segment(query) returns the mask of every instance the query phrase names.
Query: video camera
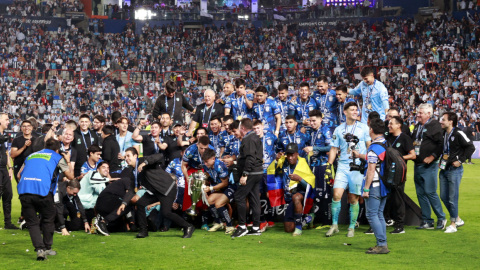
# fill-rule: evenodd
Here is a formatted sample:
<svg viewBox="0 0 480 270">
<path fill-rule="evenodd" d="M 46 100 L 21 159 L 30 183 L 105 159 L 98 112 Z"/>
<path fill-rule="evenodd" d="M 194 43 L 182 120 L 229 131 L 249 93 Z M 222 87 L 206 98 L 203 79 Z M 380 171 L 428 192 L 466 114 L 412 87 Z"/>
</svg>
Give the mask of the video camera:
<svg viewBox="0 0 480 270">
<path fill-rule="evenodd" d="M 359 142 L 360 141 L 358 137 L 353 134 L 349 133 L 348 133 L 344 135 L 344 138 L 347 143 L 348 143 L 351 151 L 355 150 L 356 147 Z M 358 171 L 362 174 L 364 174 L 365 168 L 365 163 L 367 163 L 363 160 L 360 160 L 360 165 L 357 165 L 355 161 L 356 161 L 356 156 L 355 158 L 352 154 L 352 161 L 349 165 L 350 167 L 350 171 Z M 349 144 L 352 143 L 351 145 Z"/>
</svg>

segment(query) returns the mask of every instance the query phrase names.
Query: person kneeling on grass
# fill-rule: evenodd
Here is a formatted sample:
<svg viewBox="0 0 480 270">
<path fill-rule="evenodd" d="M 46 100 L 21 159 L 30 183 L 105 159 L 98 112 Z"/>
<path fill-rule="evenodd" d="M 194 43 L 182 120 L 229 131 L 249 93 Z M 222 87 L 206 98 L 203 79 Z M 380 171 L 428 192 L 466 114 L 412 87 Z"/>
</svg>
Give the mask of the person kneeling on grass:
<svg viewBox="0 0 480 270">
<path fill-rule="evenodd" d="M 302 228 L 305 223 L 313 222 L 312 218 L 309 214 L 313 204 L 315 185 L 315 177 L 304 158 L 299 157 L 298 150 L 298 145 L 295 143 L 289 143 L 285 149 L 286 157 L 277 156 L 278 160 L 271 163 L 267 170 L 267 186 L 272 207 L 278 206 L 282 204 L 288 204 L 288 208 L 285 212 L 284 221 L 284 228 L 285 232 L 289 233 L 293 232 L 293 236 L 300 236 L 302 233 Z"/>
<path fill-rule="evenodd" d="M 204 160 L 203 170 L 209 174 L 211 186 L 203 188 L 205 193 L 212 192 L 207 199 L 211 209 L 216 207 L 219 217 L 215 219 L 214 226 L 207 231 L 214 232 L 224 228 L 221 218 L 225 220 L 227 225 L 225 234 L 232 234 L 234 230 L 231 218 L 226 207 L 225 206 L 233 201 L 236 188 L 236 185 L 232 184 L 229 185 L 229 181 L 228 170 L 225 164 L 221 160 L 216 158 L 216 151 L 211 149 L 206 149 L 202 156 L 202 160 Z"/>
<path fill-rule="evenodd" d="M 77 231 L 83 228 L 87 234 L 90 230 L 90 227 L 86 217 L 84 208 L 78 196 L 77 195 L 81 188 L 79 181 L 74 179 L 67 182 L 62 182 L 58 183 L 58 192 L 54 196 L 57 213 L 57 225 L 56 223 L 57 233 L 64 235 L 70 235 L 68 231 Z"/>
</svg>

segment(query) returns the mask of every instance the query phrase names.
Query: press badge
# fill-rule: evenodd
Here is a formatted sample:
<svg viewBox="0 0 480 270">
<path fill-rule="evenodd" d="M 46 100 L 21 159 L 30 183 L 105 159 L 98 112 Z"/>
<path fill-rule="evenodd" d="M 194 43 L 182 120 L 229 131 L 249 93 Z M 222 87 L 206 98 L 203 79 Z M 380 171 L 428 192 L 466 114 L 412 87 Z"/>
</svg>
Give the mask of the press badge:
<svg viewBox="0 0 480 270">
<path fill-rule="evenodd" d="M 420 151 L 421 141 L 415 141 L 415 142 L 414 146 L 415 144 L 414 151 L 415 149 L 415 153 L 418 157 L 420 155 Z"/>
<path fill-rule="evenodd" d="M 440 162 L 440 169 L 445 170 L 446 166 L 449 156 L 448 154 L 444 154 L 443 153 L 442 158 Z"/>
</svg>

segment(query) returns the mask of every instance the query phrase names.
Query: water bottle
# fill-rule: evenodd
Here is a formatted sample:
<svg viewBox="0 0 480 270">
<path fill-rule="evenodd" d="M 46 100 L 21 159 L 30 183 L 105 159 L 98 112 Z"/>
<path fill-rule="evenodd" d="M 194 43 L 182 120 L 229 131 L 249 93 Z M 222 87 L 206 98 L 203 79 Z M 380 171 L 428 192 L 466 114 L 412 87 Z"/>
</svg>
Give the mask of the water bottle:
<svg viewBox="0 0 480 270">
<path fill-rule="evenodd" d="M 390 184 L 394 184 L 395 172 L 396 168 L 395 167 L 395 163 L 393 162 L 390 168 L 390 170 L 388 176 L 387 182 Z"/>
</svg>

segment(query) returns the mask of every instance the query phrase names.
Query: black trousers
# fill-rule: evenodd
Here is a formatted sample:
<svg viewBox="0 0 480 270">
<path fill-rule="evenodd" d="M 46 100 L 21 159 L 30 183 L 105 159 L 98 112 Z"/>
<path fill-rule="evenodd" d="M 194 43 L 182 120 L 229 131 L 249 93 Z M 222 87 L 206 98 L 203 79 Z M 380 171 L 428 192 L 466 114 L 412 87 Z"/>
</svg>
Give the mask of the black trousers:
<svg viewBox="0 0 480 270">
<path fill-rule="evenodd" d="M 147 219 L 146 214 L 145 207 L 151 204 L 156 202 L 160 202 L 161 206 L 161 213 L 164 218 L 169 220 L 181 227 L 185 228 L 190 225 L 182 218 L 178 215 L 172 211 L 172 206 L 176 197 L 177 190 L 176 188 L 171 190 L 167 196 L 166 196 L 155 191 L 153 195 L 146 193 L 136 202 L 137 208 L 136 212 L 138 225 L 142 229 L 147 229 Z"/>
<path fill-rule="evenodd" d="M 395 227 L 403 228 L 404 224 L 405 214 L 405 206 L 404 195 L 405 197 L 404 189 L 404 185 L 396 188 L 392 188 L 387 200 L 384 212 L 385 220 L 392 219 L 395 221 Z"/>
<path fill-rule="evenodd" d="M 65 218 L 69 217 L 69 220 L 65 220 L 65 226 L 68 231 L 76 231 L 83 230 L 84 226 L 83 220 L 77 216 L 77 210 L 75 206 L 72 202 L 68 201 L 64 206 L 63 211 L 63 217 Z M 56 227 L 59 228 L 60 224 L 55 224 Z"/>
<path fill-rule="evenodd" d="M 246 198 L 248 197 L 250 209 L 252 210 L 253 226 L 258 228 L 260 225 L 260 218 L 261 208 L 259 190 L 259 184 L 262 180 L 263 176 L 264 175 L 261 174 L 257 175 L 251 175 L 247 177 L 246 185 L 239 185 L 235 193 L 235 201 L 237 205 L 238 219 L 240 225 L 246 225 L 246 211 L 247 213 L 246 204 Z"/>
<path fill-rule="evenodd" d="M 20 200 L 24 214 L 24 218 L 28 227 L 33 246 L 35 247 L 35 251 L 42 249 L 50 250 L 53 243 L 54 226 L 54 222 L 56 214 L 52 193 L 49 193 L 45 198 L 38 195 L 26 194 L 20 195 Z M 40 227 L 40 221 L 37 216 L 37 211 L 41 217 L 41 230 Z"/>
<path fill-rule="evenodd" d="M 112 222 L 130 212 L 130 207 L 127 205 L 123 211 L 118 216 L 117 212 L 118 208 L 122 205 L 122 197 L 109 193 L 103 193 L 98 197 L 95 208 L 96 212 L 102 216 L 107 224 Z"/>
<path fill-rule="evenodd" d="M 93 219 L 95 216 L 95 210 L 93 209 L 85 209 L 85 212 L 88 223 L 91 224 Z"/>
<path fill-rule="evenodd" d="M 11 210 L 13 194 L 12 190 L 12 186 L 10 177 L 6 168 L 1 168 L 0 171 L 0 196 L 2 199 L 4 218 L 5 225 L 6 224 L 10 224 L 11 222 Z"/>
</svg>

